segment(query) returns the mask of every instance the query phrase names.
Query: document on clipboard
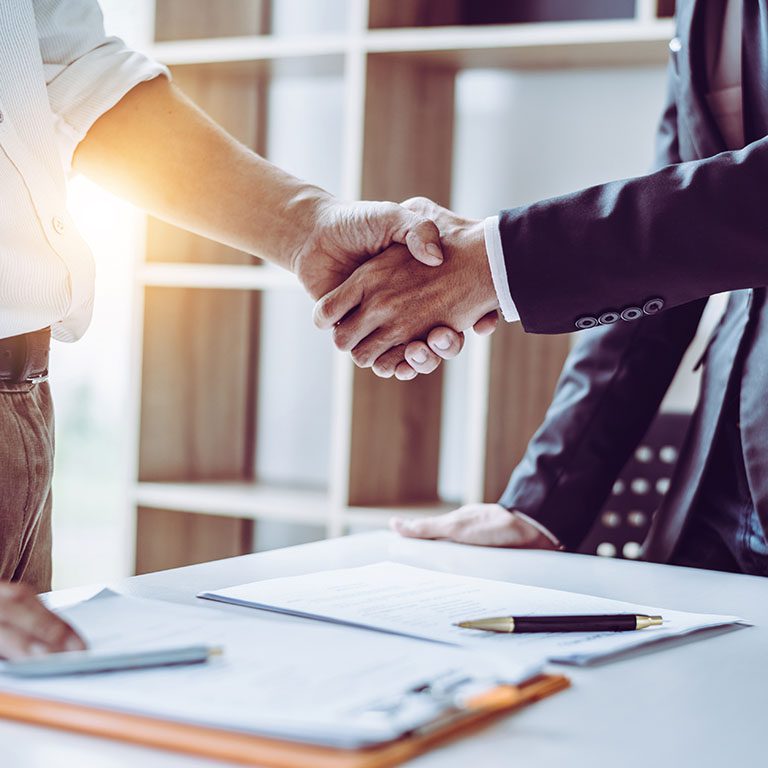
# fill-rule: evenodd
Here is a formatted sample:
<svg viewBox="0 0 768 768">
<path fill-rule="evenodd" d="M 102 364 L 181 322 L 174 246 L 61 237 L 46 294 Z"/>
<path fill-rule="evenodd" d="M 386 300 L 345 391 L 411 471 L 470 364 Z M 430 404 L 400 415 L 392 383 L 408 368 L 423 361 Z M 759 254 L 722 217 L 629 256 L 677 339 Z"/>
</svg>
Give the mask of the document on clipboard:
<svg viewBox="0 0 768 768">
<path fill-rule="evenodd" d="M 221 646 L 224 654 L 201 666 L 149 669 L 65 678 L 23 680 L 0 674 L 0 696 L 13 695 L 277 739 L 347 749 L 359 749 L 391 741 L 461 715 L 501 684 L 516 685 L 537 675 L 540 664 L 526 655 L 499 661 L 458 648 L 440 647 L 403 637 L 370 633 L 356 628 L 288 621 L 275 615 L 243 616 L 205 606 L 186 606 L 129 597 L 107 591 L 59 612 L 85 636 L 94 650 L 110 651 L 160 649 L 184 642 Z"/>
</svg>

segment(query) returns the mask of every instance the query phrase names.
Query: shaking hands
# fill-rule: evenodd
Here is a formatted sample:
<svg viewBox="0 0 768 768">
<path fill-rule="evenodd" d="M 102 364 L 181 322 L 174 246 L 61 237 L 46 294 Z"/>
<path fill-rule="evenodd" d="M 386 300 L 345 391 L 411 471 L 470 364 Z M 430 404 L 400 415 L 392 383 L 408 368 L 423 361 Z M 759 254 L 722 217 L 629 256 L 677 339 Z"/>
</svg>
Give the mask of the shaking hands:
<svg viewBox="0 0 768 768">
<path fill-rule="evenodd" d="M 378 376 L 406 379 L 433 371 L 442 360 L 457 356 L 465 342 L 462 331 L 474 326 L 476 333 L 487 334 L 496 329 L 498 304 L 488 265 L 482 223 L 462 218 L 424 198 L 413 198 L 400 206 L 384 203 L 361 203 L 347 207 L 346 215 L 336 214 L 318 222 L 317 237 L 308 243 L 296 261 L 294 271 L 312 296 L 321 297 L 316 306 L 315 322 L 320 328 L 331 329 L 338 349 L 350 351 L 357 366 L 371 367 Z"/>
</svg>

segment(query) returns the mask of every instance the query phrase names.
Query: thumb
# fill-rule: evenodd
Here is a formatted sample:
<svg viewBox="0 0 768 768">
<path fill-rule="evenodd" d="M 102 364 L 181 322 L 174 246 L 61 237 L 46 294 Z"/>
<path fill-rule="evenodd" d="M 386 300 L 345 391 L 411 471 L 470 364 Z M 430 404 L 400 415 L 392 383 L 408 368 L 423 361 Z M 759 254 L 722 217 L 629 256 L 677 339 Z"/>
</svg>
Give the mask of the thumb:
<svg viewBox="0 0 768 768">
<path fill-rule="evenodd" d="M 392 211 L 393 225 L 391 240 L 406 246 L 414 258 L 427 266 L 439 266 L 443 261 L 443 256 L 438 227 L 432 220 L 399 205 L 394 204 Z"/>
</svg>

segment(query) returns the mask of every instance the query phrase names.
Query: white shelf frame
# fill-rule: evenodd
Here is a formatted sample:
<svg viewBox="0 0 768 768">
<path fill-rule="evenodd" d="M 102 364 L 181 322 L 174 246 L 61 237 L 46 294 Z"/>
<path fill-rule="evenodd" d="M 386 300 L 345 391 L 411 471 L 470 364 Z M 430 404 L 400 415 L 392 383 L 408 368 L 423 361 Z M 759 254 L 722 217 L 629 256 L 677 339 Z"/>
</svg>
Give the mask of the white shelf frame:
<svg viewBox="0 0 768 768">
<path fill-rule="evenodd" d="M 433 56 L 458 68 L 493 64 L 503 68 L 545 68 L 569 66 L 633 66 L 665 62 L 667 43 L 674 34 L 674 21 L 655 18 L 655 0 L 637 0 L 635 19 L 463 27 L 368 29 L 368 0 L 349 0 L 350 23 L 345 33 L 304 37 L 249 36 L 154 43 L 146 47 L 149 54 L 171 66 L 260 62 L 339 56 L 343 62 L 344 90 L 342 196 L 348 200 L 361 197 L 367 60 L 369 55 Z M 414 506 L 372 507 L 350 506 L 347 491 L 350 455 L 353 366 L 348 356 L 334 352 L 330 474 L 327 490 L 282 489 L 256 484 L 208 483 L 136 483 L 137 464 L 132 467 L 134 474 L 132 501 L 135 506 L 323 526 L 328 537 L 342 535 L 352 526 L 384 526 L 392 515 L 425 516 L 453 509 L 457 504 L 446 502 Z M 141 350 L 143 290 L 148 286 L 244 290 L 300 290 L 298 282 L 288 272 L 262 265 L 191 264 L 146 262 L 143 255 L 137 267 L 133 355 L 140 362 Z M 482 501 L 486 445 L 490 355 L 489 339 L 476 339 L 467 352 L 473 356 L 467 423 L 470 459 L 466 467 L 465 492 L 461 504 Z M 136 365 L 135 394 L 131 407 L 136 428 L 134 443 L 138 446 L 138 412 L 140 365 Z"/>
<path fill-rule="evenodd" d="M 355 19 L 348 34 L 306 37 L 275 37 L 260 35 L 211 39 L 197 39 L 157 43 L 150 47 L 149 53 L 169 65 L 239 63 L 360 54 L 428 54 L 432 53 L 504 51 L 509 64 L 500 61 L 500 66 L 515 66 L 514 52 L 518 52 L 520 66 L 547 66 L 547 61 L 554 60 L 556 67 L 564 55 L 577 62 L 582 59 L 587 66 L 594 58 L 593 53 L 602 47 L 611 46 L 616 49 L 613 63 L 636 62 L 638 53 L 654 59 L 675 33 L 672 19 L 645 18 L 641 19 L 558 22 L 461 27 L 457 26 L 368 30 L 360 27 L 359 20 Z M 596 63 L 611 64 L 613 59 L 598 58 Z M 544 56 L 535 57 L 537 51 L 544 51 Z"/>
</svg>

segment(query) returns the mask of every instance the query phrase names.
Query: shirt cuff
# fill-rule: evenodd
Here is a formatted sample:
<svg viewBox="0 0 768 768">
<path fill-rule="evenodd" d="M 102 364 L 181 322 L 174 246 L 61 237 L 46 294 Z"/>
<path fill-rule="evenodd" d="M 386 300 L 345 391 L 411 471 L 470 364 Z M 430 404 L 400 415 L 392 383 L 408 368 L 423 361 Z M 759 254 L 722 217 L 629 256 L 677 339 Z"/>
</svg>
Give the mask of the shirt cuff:
<svg viewBox="0 0 768 768">
<path fill-rule="evenodd" d="M 560 542 L 549 530 L 536 520 L 523 513 L 518 511 L 512 512 L 519 518 L 536 529 L 539 533 L 549 540 L 556 548 L 560 550 L 564 549 L 563 545 Z"/>
<path fill-rule="evenodd" d="M 504 319 L 508 322 L 515 322 L 521 320 L 510 292 L 509 283 L 500 232 L 498 216 L 492 216 L 485 219 L 484 224 L 484 234 L 486 251 L 488 256 L 493 283 Z"/>
</svg>

